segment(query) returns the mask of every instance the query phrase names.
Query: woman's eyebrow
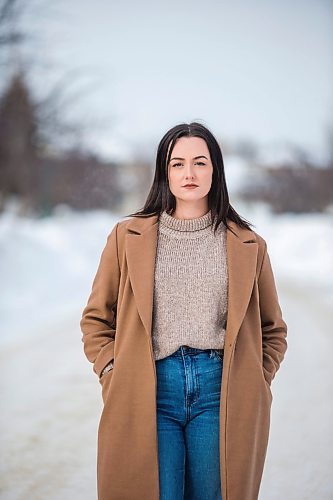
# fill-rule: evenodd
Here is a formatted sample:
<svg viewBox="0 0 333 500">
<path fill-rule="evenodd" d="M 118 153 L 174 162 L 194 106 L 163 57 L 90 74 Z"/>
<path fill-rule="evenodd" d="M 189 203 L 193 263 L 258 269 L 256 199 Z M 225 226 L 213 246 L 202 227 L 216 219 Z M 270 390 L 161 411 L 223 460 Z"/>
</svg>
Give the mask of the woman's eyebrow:
<svg viewBox="0 0 333 500">
<path fill-rule="evenodd" d="M 207 160 L 209 159 L 206 156 L 202 155 L 199 156 L 197 156 L 192 159 L 196 160 L 194 159 L 205 158 Z M 169 161 L 176 160 L 185 160 L 184 158 L 176 157 L 173 158 Z"/>
</svg>

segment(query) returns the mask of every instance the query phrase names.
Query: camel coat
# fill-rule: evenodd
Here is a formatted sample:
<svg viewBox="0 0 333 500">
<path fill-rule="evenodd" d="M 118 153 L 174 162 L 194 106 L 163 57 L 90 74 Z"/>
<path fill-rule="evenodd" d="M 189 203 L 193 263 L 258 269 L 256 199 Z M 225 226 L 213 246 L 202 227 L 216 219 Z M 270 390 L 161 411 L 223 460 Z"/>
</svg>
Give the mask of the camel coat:
<svg viewBox="0 0 333 500">
<path fill-rule="evenodd" d="M 151 334 L 152 320 L 154 273 L 157 239 L 158 215 L 145 218 L 132 217 L 117 223 L 107 237 L 89 298 L 80 322 L 84 352 L 99 379 L 104 404 L 99 423 L 97 450 L 97 478 L 98 500 L 159 500 L 158 451 L 156 412 L 156 373 Z M 271 384 L 287 349 L 287 325 L 283 320 L 265 239 L 252 230 L 241 229 L 231 220 L 230 225 L 236 234 L 227 229 L 227 254 L 229 279 L 228 308 L 220 402 L 220 470 L 223 500 L 257 500 L 268 443 L 272 399 Z M 113 358 L 114 368 L 100 377 L 102 370 Z"/>
</svg>

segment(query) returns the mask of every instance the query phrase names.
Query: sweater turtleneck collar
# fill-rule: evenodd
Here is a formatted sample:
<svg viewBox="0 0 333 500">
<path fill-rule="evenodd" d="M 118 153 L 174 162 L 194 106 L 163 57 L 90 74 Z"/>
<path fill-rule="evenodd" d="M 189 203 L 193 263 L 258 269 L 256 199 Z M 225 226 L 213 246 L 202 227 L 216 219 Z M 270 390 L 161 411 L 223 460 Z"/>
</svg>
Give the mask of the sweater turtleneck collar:
<svg viewBox="0 0 333 500">
<path fill-rule="evenodd" d="M 212 225 L 212 219 L 210 209 L 207 213 L 200 217 L 191 219 L 179 219 L 169 214 L 164 210 L 160 215 L 160 222 L 165 226 L 171 229 L 178 231 L 196 231 L 204 229 Z"/>
</svg>

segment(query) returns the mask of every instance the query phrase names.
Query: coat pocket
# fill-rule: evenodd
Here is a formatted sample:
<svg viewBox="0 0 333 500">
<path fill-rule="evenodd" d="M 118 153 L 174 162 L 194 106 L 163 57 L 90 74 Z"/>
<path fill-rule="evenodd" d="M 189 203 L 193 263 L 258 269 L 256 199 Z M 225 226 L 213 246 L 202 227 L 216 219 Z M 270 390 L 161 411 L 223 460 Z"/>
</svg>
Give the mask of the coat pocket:
<svg viewBox="0 0 333 500">
<path fill-rule="evenodd" d="M 267 380 L 265 376 L 265 372 L 262 364 L 261 370 L 262 376 L 266 390 L 266 391 L 268 394 L 270 402 L 272 402 L 272 398 L 273 398 L 271 389 L 271 385 L 269 381 Z"/>
<path fill-rule="evenodd" d="M 104 373 L 99 379 L 99 383 L 101 384 L 102 388 L 102 397 L 104 404 L 105 404 L 109 391 L 111 385 L 114 368 L 112 368 L 112 369 Z"/>
</svg>

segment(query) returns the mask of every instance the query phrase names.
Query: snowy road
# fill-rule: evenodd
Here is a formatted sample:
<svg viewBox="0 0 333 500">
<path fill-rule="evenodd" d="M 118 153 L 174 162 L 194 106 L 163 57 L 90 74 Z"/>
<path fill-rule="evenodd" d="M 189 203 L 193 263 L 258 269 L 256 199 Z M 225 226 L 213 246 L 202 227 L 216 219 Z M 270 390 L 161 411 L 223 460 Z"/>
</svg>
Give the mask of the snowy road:
<svg viewBox="0 0 333 500">
<path fill-rule="evenodd" d="M 270 438 L 261 490 L 260 500 L 333 500 L 333 433 L 332 429 L 333 415 L 333 365 L 332 361 L 333 343 L 332 329 L 333 311 L 327 303 L 312 295 L 310 289 L 284 286 L 281 282 L 278 287 L 281 305 L 288 327 L 288 349 L 281 368 L 272 383 L 273 396 Z"/>
<path fill-rule="evenodd" d="M 102 403 L 98 381 L 83 353 L 79 323 L 82 303 L 70 313 L 39 331 L 22 336 L 2 349 L 1 360 L 2 367 L 1 388 L 2 411 L 1 416 L 1 500 L 73 500 L 96 500 L 96 449 L 97 429 Z M 260 500 L 333 500 L 333 429 L 333 371 L 332 364 L 333 342 L 332 329 L 333 317 L 327 303 L 318 297 L 312 296 L 309 289 L 295 287 L 279 282 L 278 287 L 281 305 L 288 327 L 288 350 L 282 366 L 272 384 L 273 399 L 270 438 L 260 496 Z"/>
</svg>

